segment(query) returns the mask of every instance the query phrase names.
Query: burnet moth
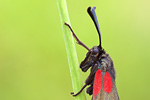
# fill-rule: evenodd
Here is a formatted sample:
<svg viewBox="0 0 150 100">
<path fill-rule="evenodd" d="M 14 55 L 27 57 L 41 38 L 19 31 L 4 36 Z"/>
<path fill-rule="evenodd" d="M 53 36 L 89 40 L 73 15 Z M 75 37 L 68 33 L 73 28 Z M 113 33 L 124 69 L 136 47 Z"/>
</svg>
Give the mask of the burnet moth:
<svg viewBox="0 0 150 100">
<path fill-rule="evenodd" d="M 89 85 L 89 86 L 86 91 L 89 95 L 91 95 L 93 94 L 92 100 L 119 100 L 118 91 L 117 93 L 115 78 L 115 71 L 112 59 L 110 57 L 104 50 L 102 47 L 101 42 L 101 34 L 100 29 L 96 15 L 95 11 L 96 7 L 90 8 L 92 7 L 88 7 L 87 11 L 94 23 L 96 27 L 99 37 L 99 45 L 97 46 L 95 46 L 91 49 L 88 48 L 85 44 L 80 41 L 73 31 L 70 25 L 66 23 L 64 24 L 68 26 L 72 33 L 78 44 L 82 46 L 88 50 L 88 52 L 86 55 L 85 59 L 81 62 L 80 67 L 83 72 L 85 72 L 91 67 L 89 76 L 88 77 L 85 82 L 85 84 L 79 92 L 75 94 L 74 93 L 70 93 L 74 96 L 76 96 L 81 93 L 84 88 Z"/>
</svg>

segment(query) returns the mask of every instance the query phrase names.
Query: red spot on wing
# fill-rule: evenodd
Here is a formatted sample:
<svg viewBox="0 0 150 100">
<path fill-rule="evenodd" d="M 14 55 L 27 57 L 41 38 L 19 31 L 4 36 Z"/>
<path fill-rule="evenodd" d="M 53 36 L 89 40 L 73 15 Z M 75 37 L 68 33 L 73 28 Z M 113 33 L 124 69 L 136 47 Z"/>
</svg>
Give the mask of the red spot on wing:
<svg viewBox="0 0 150 100">
<path fill-rule="evenodd" d="M 95 97 L 96 97 L 98 93 L 99 93 L 101 89 L 102 79 L 102 75 L 101 70 L 98 69 L 95 75 L 94 83 L 94 87 L 93 91 L 94 93 L 93 92 L 94 96 Z"/>
<path fill-rule="evenodd" d="M 103 90 L 108 93 L 110 93 L 112 89 L 113 83 L 112 85 L 112 80 L 110 74 L 107 72 L 105 72 L 105 74 L 103 84 Z"/>
</svg>

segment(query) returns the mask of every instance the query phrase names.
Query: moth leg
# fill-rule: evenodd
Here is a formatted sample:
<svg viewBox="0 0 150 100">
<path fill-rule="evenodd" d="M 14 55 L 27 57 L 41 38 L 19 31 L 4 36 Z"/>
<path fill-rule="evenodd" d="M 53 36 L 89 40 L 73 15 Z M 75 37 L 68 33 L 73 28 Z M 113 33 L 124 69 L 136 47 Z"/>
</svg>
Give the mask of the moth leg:
<svg viewBox="0 0 150 100">
<path fill-rule="evenodd" d="M 81 63 L 80 67 L 83 72 L 85 72 L 92 66 L 93 62 L 90 62 L 85 65 L 81 65 L 83 64 Z"/>
<path fill-rule="evenodd" d="M 76 96 L 80 94 L 86 86 L 92 84 L 94 76 L 94 75 L 93 71 L 94 73 L 96 68 L 97 68 L 97 64 L 95 64 L 91 71 L 90 75 L 88 77 L 85 82 L 85 84 L 78 93 L 74 94 L 74 92 L 71 92 L 71 95 Z"/>
<path fill-rule="evenodd" d="M 67 25 L 72 33 L 73 37 L 76 39 L 77 43 L 85 48 L 89 51 L 91 52 L 91 51 L 85 44 L 81 42 L 75 34 L 70 25 L 66 23 L 64 24 Z"/>
<path fill-rule="evenodd" d="M 91 68 L 91 72 L 87 80 L 86 79 L 86 83 L 92 84 L 91 85 L 91 86 L 87 88 L 86 92 L 88 93 L 86 94 L 92 95 L 93 93 L 93 83 L 96 70 L 97 70 L 98 64 L 96 64 Z"/>
<path fill-rule="evenodd" d="M 74 92 L 71 92 L 71 95 L 76 96 L 80 94 L 87 85 L 86 83 L 78 93 L 74 94 Z"/>
<path fill-rule="evenodd" d="M 91 61 L 89 61 L 90 55 L 91 57 L 92 52 L 88 52 L 86 55 L 86 58 L 81 62 L 80 67 L 83 72 L 85 72 L 92 66 L 93 62 Z"/>
<path fill-rule="evenodd" d="M 93 82 L 96 70 L 97 70 L 98 64 L 96 63 L 91 69 L 90 75 L 88 77 L 85 82 L 85 83 L 89 85 Z"/>
<path fill-rule="evenodd" d="M 91 86 L 87 88 L 86 92 L 88 93 L 86 94 L 92 95 L 93 93 L 93 84 L 91 84 Z"/>
</svg>

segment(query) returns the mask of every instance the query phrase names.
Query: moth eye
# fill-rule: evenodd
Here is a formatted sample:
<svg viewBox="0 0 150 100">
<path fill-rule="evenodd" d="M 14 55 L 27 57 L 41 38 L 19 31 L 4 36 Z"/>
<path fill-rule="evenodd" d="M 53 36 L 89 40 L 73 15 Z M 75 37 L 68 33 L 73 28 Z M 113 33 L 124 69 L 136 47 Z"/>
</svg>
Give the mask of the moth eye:
<svg viewBox="0 0 150 100">
<path fill-rule="evenodd" d="M 92 54 L 96 54 L 100 52 L 99 51 L 98 49 L 94 49 L 92 53 Z"/>
</svg>

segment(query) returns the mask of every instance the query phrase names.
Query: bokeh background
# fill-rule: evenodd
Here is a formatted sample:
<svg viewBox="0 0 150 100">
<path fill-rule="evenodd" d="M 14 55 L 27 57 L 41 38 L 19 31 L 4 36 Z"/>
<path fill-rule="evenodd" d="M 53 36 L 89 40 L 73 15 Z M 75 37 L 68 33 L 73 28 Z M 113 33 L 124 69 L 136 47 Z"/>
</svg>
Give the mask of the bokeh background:
<svg viewBox="0 0 150 100">
<path fill-rule="evenodd" d="M 56 0 L 0 0 L 0 100 L 61 100 L 75 100 L 70 94 L 72 90 L 72 86 L 65 48 L 63 37 Z M 90 48 L 98 44 L 98 35 L 94 26 L 94 25 L 86 11 L 88 6 L 97 6 L 96 11 L 100 26 L 102 35 L 102 44 L 104 49 L 109 53 L 113 60 L 117 73 L 116 83 L 119 95 L 121 100 L 148 100 L 150 92 L 150 44 L 150 2 L 147 0 L 67 0 L 69 14 L 72 26 L 78 37 Z M 87 51 L 87 50 L 76 44 L 76 46 L 79 62 L 83 60 Z M 89 73 L 80 72 L 84 81 Z M 87 100 L 91 100 L 91 97 L 87 95 Z"/>
</svg>

